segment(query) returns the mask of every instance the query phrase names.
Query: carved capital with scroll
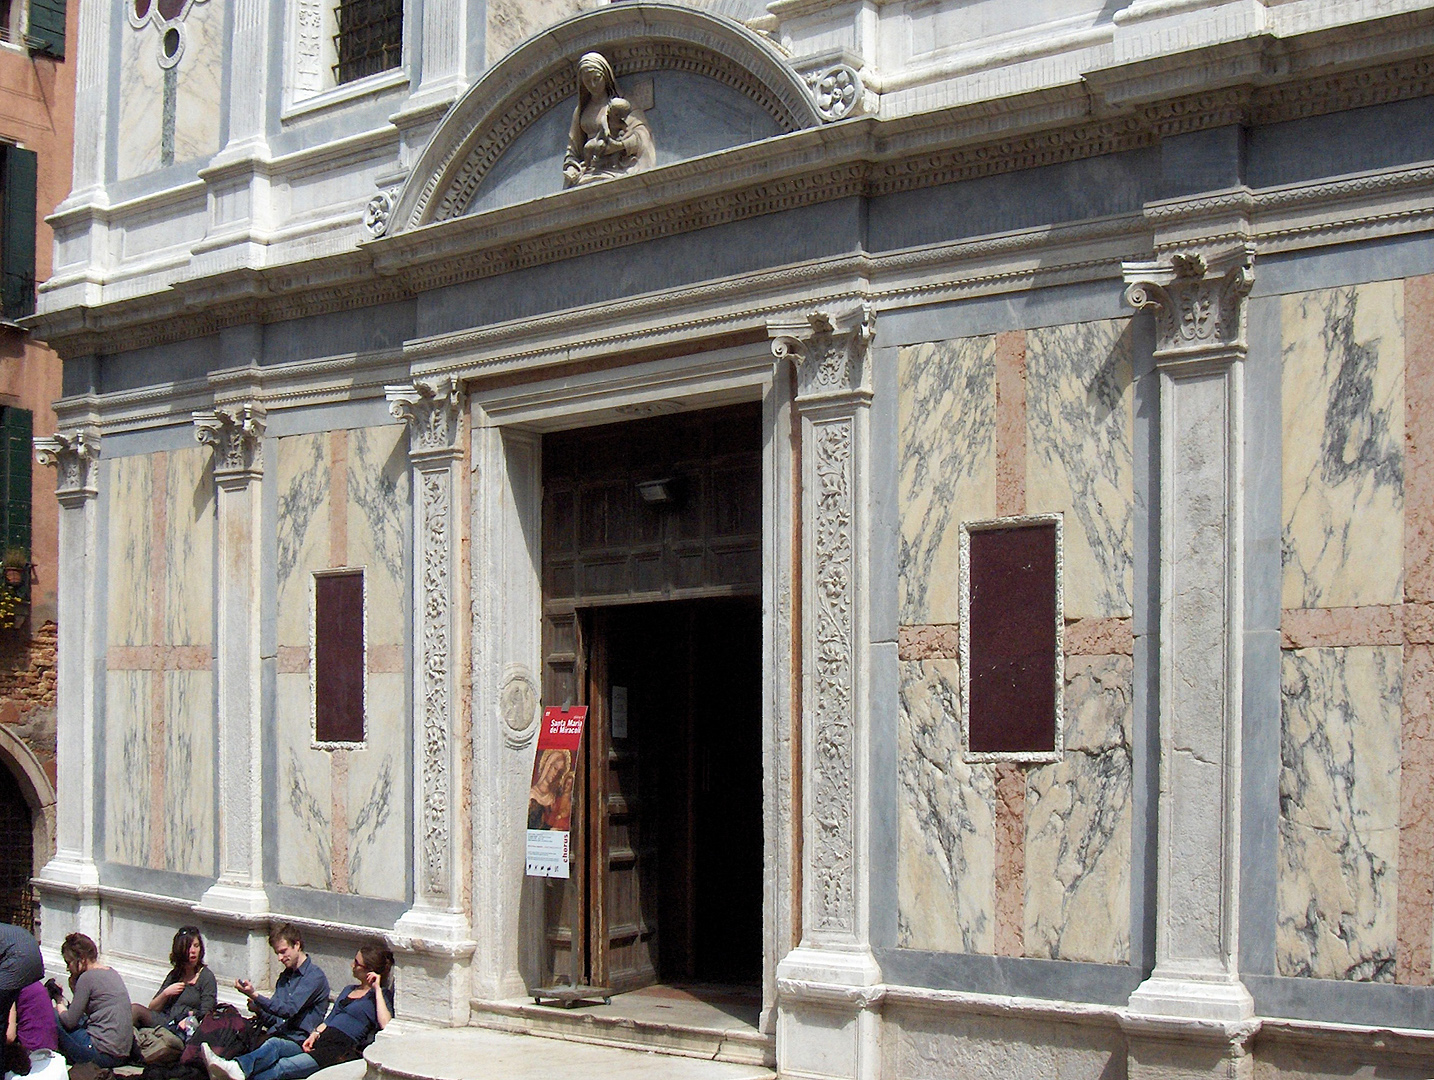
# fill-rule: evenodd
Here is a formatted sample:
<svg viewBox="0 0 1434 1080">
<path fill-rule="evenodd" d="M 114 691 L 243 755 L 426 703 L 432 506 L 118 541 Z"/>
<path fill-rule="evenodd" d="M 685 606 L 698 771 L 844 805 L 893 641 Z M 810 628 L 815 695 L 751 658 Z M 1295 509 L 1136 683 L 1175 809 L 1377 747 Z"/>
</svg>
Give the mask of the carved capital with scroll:
<svg viewBox="0 0 1434 1080">
<path fill-rule="evenodd" d="M 54 466 L 57 470 L 56 491 L 62 502 L 77 498 L 97 496 L 95 469 L 100 453 L 100 440 L 96 430 L 86 427 L 58 433 L 52 436 L 34 438 L 33 443 L 38 463 L 45 466 Z"/>
<path fill-rule="evenodd" d="M 867 350 L 874 333 L 874 315 L 869 304 L 863 303 L 839 313 L 813 312 L 799 320 L 769 320 L 768 328 L 772 341 L 772 353 L 779 359 L 792 359 L 798 374 L 798 400 L 846 395 L 865 391 Z"/>
<path fill-rule="evenodd" d="M 391 414 L 408 425 L 410 436 L 410 452 L 413 457 L 456 453 L 461 393 L 458 383 L 449 375 L 434 382 L 418 381 L 409 385 L 386 385 L 385 392 Z"/>
<path fill-rule="evenodd" d="M 1246 350 L 1246 301 L 1254 280 L 1252 247 L 1240 246 L 1211 258 L 1199 253 L 1180 253 L 1152 262 L 1124 262 L 1125 301 L 1138 310 L 1150 309 L 1155 313 L 1158 334 L 1155 358 L 1161 364 L 1242 359 Z"/>
<path fill-rule="evenodd" d="M 251 401 L 239 404 L 219 407 L 212 411 L 197 411 L 192 414 L 197 442 L 214 448 L 213 464 L 216 480 L 248 480 L 262 472 L 262 443 L 266 425 L 266 414 L 263 406 Z"/>
</svg>

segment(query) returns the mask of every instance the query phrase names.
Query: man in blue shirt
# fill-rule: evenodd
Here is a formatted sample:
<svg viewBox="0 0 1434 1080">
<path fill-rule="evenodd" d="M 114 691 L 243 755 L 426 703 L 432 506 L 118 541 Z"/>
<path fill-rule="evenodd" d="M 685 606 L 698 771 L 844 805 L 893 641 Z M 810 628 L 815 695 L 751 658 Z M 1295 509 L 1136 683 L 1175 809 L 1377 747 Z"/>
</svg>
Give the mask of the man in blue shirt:
<svg viewBox="0 0 1434 1080">
<path fill-rule="evenodd" d="M 250 1010 L 256 1014 L 271 1037 L 262 1045 L 279 1058 L 301 1054 L 303 1041 L 323 1020 L 330 992 L 327 976 L 304 952 L 302 935 L 297 927 L 287 923 L 270 933 L 270 944 L 284 969 L 278 978 L 273 995 L 268 997 L 258 994 L 250 980 L 240 978 L 235 981 L 235 987 L 248 998 Z"/>
</svg>

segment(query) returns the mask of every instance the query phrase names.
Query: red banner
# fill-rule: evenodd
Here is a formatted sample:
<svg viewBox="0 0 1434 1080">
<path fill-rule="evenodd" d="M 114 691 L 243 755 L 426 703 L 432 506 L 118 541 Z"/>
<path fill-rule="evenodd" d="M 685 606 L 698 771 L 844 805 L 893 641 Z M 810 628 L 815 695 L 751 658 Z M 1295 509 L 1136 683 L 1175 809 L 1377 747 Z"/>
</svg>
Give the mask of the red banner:
<svg viewBox="0 0 1434 1080">
<path fill-rule="evenodd" d="M 567 878 L 571 859 L 569 843 L 574 785 L 576 780 L 577 758 L 587 711 L 587 706 L 553 707 L 544 710 L 537 743 L 527 811 L 527 875 Z"/>
</svg>

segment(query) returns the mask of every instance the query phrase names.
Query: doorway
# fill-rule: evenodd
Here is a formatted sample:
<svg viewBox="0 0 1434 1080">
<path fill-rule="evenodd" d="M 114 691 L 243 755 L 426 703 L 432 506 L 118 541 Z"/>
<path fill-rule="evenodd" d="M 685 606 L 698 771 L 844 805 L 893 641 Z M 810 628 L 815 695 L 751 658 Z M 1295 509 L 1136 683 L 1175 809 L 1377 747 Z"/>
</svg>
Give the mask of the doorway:
<svg viewBox="0 0 1434 1080">
<path fill-rule="evenodd" d="M 660 981 L 666 983 L 757 984 L 761 973 L 762 820 L 760 721 L 760 604 L 750 598 L 677 601 L 589 611 L 591 631 L 585 842 L 590 979 L 619 992 Z"/>
<path fill-rule="evenodd" d="M 544 704 L 590 706 L 574 800 L 571 877 L 544 883 L 544 978 L 551 982 L 602 986 L 617 994 L 661 982 L 757 986 L 762 978 L 763 823 L 761 538 L 761 416 L 755 403 L 547 435 L 543 440 Z"/>
</svg>

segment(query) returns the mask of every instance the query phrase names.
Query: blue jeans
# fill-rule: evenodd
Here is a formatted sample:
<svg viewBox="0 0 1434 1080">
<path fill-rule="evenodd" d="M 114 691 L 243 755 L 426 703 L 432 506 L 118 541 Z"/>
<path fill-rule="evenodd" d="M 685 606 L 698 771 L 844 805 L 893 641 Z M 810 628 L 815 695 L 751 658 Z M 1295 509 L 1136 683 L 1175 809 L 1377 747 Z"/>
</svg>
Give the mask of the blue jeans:
<svg viewBox="0 0 1434 1080">
<path fill-rule="evenodd" d="M 300 1045 L 286 1038 L 271 1037 L 255 1050 L 235 1059 L 249 1080 L 296 1080 L 310 1075 L 318 1070 L 318 1064 L 311 1056 L 303 1052 Z"/>
<path fill-rule="evenodd" d="M 111 1068 L 127 1064 L 129 1059 L 114 1056 L 93 1046 L 90 1034 L 85 1026 L 78 1027 L 73 1031 L 68 1031 L 61 1025 L 57 1025 L 58 1045 L 61 1053 L 68 1064 L 94 1063 L 102 1067 Z"/>
</svg>

